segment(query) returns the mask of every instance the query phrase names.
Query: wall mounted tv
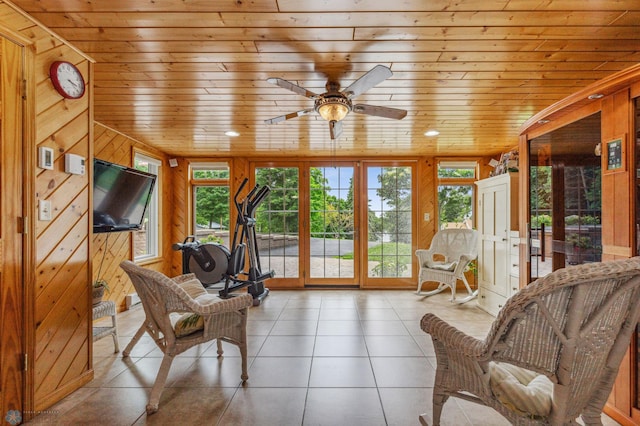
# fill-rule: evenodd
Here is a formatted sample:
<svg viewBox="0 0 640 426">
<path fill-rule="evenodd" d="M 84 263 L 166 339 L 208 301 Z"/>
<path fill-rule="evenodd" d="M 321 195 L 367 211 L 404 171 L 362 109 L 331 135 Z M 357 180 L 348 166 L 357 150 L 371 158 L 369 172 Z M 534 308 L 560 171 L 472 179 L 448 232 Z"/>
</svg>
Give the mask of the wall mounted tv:
<svg viewBox="0 0 640 426">
<path fill-rule="evenodd" d="M 119 165 L 102 160 L 94 159 L 93 188 L 93 232 L 98 233 L 141 230 L 146 210 L 149 204 L 156 179 L 155 175 Z"/>
</svg>

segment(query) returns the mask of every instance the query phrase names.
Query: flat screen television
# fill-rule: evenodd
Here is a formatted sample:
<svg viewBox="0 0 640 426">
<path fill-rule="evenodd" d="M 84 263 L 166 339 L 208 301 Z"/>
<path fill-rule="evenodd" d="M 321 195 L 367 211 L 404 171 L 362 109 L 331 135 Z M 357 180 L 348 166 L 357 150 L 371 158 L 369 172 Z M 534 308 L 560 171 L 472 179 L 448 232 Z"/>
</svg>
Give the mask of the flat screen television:
<svg viewBox="0 0 640 426">
<path fill-rule="evenodd" d="M 143 224 L 143 220 L 151 198 L 156 179 L 155 175 L 94 158 L 93 189 L 93 233 L 100 233 L 140 230 Z"/>
</svg>

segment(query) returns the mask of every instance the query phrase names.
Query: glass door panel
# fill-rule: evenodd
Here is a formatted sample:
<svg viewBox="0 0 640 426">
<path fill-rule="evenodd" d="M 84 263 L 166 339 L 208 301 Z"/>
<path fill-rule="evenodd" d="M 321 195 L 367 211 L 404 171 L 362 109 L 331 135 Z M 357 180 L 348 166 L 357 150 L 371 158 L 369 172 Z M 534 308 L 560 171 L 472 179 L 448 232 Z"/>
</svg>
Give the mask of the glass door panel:
<svg viewBox="0 0 640 426">
<path fill-rule="evenodd" d="M 600 112 L 529 141 L 530 169 L 530 216 L 531 248 L 530 252 L 531 272 L 531 280 L 544 276 L 567 265 L 600 261 L 602 252 L 601 239 L 601 161 L 596 148 L 600 141 Z"/>
<path fill-rule="evenodd" d="M 358 252 L 355 242 L 354 177 L 354 165 L 340 166 L 334 165 L 329 167 L 313 166 L 309 168 L 309 239 L 308 243 L 309 253 L 305 269 L 309 271 L 307 284 L 345 284 L 354 285 L 357 274 L 357 266 Z"/>
<path fill-rule="evenodd" d="M 408 166 L 400 167 L 368 166 L 366 170 L 366 191 L 368 198 L 367 225 L 368 245 L 366 252 L 367 272 L 367 278 L 386 278 L 411 277 L 412 273 L 411 263 L 413 254 L 412 193 L 412 167 Z"/>
<path fill-rule="evenodd" d="M 293 278 L 299 278 L 299 254 L 300 250 L 299 227 L 299 171 L 297 167 L 256 167 L 255 172 L 255 183 L 260 186 L 267 185 L 271 191 L 258 208 L 256 214 L 256 231 L 261 267 L 263 271 L 272 270 L 276 273 L 274 279 Z"/>
</svg>

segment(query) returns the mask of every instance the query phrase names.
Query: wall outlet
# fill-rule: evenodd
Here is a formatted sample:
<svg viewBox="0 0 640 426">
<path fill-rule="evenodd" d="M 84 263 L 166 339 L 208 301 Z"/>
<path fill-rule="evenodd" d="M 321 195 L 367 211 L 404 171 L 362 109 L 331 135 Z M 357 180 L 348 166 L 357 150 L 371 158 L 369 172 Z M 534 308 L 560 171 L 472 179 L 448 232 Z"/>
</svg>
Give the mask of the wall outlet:
<svg viewBox="0 0 640 426">
<path fill-rule="evenodd" d="M 424 221 L 426 222 L 430 221 L 430 213 L 424 213 Z"/>
<path fill-rule="evenodd" d="M 38 208 L 38 212 L 39 220 L 44 221 L 50 221 L 51 219 L 51 202 L 47 200 L 39 200 Z"/>
</svg>

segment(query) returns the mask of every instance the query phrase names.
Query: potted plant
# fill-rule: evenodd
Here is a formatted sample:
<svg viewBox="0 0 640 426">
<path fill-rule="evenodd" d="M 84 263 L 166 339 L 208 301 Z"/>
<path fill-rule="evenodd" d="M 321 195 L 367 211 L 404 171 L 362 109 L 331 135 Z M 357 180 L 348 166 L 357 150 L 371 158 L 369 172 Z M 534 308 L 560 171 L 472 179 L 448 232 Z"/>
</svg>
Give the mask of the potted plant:
<svg viewBox="0 0 640 426">
<path fill-rule="evenodd" d="M 565 251 L 567 263 L 572 264 L 578 264 L 582 263 L 582 255 L 586 249 L 591 248 L 591 241 L 590 237 L 586 236 L 582 236 L 577 233 L 572 233 L 567 236 L 566 241 L 566 247 Z"/>
<path fill-rule="evenodd" d="M 92 291 L 93 305 L 95 306 L 101 302 L 105 292 L 110 292 L 110 289 L 106 280 L 99 278 L 93 282 Z"/>
</svg>

